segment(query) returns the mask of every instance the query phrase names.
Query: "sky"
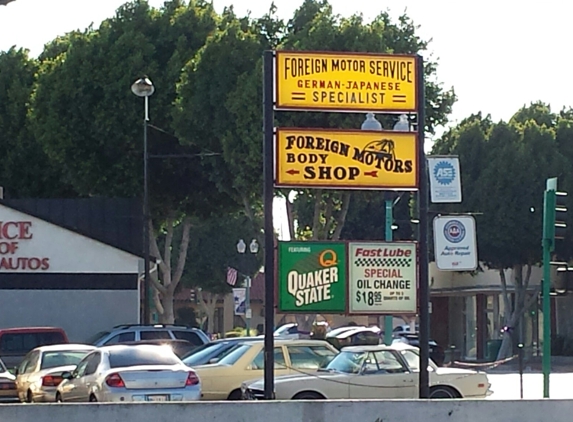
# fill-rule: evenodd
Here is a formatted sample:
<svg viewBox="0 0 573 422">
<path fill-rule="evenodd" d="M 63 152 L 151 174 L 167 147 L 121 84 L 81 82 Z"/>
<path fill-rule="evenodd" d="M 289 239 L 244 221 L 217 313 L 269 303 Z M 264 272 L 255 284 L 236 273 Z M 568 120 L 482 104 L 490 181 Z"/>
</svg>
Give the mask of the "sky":
<svg viewBox="0 0 573 422">
<path fill-rule="evenodd" d="M 568 59 L 571 33 L 571 17 L 573 13 L 573 3 L 562 0 L 547 0 L 543 2 L 526 2 L 515 0 L 483 0 L 479 2 L 448 0 L 397 0 L 389 2 L 378 2 L 371 0 L 330 0 L 335 13 L 345 16 L 360 12 L 367 21 L 386 8 L 394 18 L 405 11 L 420 26 L 419 33 L 423 38 L 432 40 L 426 56 L 438 59 L 438 79 L 446 88 L 454 87 L 458 99 L 451 117 L 452 124 L 475 112 L 490 113 L 494 120 L 507 120 L 522 106 L 538 100 L 551 104 L 553 111 L 573 105 L 573 84 L 570 77 L 572 59 Z M 6 6 L 0 6 L 0 50 L 6 50 L 14 45 L 28 48 L 32 55 L 38 55 L 46 43 L 58 36 L 75 29 L 84 29 L 93 23 L 96 28 L 103 19 L 112 16 L 124 0 L 16 0 Z M 268 0 L 213 0 L 218 11 L 232 4 L 239 15 L 246 14 L 249 10 L 254 17 L 264 14 L 272 3 Z M 275 0 L 279 16 L 288 19 L 303 0 Z M 150 0 L 151 5 L 161 7 L 163 0 Z"/>
<path fill-rule="evenodd" d="M 473 113 L 490 114 L 494 120 L 507 120 L 521 107 L 537 100 L 549 103 L 554 111 L 573 105 L 572 59 L 568 58 L 572 31 L 573 3 L 562 0 L 547 0 L 541 2 L 510 0 L 483 0 L 476 2 L 453 0 L 397 0 L 386 2 L 371 0 L 330 0 L 335 13 L 345 16 L 360 12 L 368 21 L 385 9 L 395 18 L 405 11 L 420 28 L 418 34 L 425 39 L 431 39 L 429 50 L 424 55 L 438 61 L 438 79 L 445 88 L 454 87 L 458 100 L 454 106 L 450 124 L 454 124 Z M 44 45 L 57 36 L 76 29 L 84 29 L 91 24 L 97 27 L 103 19 L 112 16 L 124 0 L 16 0 L 6 6 L 0 6 L 0 50 L 4 51 L 14 45 L 27 48 L 35 56 L 41 52 Z M 232 4 L 240 16 L 250 11 L 253 16 L 260 16 L 270 9 L 271 0 L 213 0 L 218 12 Z M 274 0 L 280 16 L 286 19 L 302 4 L 302 0 Z M 163 0 L 149 0 L 152 6 L 161 7 Z"/>
</svg>

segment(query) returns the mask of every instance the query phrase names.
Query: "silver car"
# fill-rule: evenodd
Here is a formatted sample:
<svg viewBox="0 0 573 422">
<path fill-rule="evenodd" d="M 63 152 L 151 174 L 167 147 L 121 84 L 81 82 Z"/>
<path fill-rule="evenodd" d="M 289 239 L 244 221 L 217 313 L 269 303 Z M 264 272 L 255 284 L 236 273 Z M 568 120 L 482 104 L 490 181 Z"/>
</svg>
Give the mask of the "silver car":
<svg viewBox="0 0 573 422">
<path fill-rule="evenodd" d="M 62 373 L 68 371 L 72 371 L 81 360 L 90 352 L 96 349 L 94 346 L 75 344 L 63 344 L 59 345 L 52 345 L 37 347 L 28 353 L 16 371 L 16 385 L 20 401 L 29 403 L 34 402 L 54 402 L 58 384 L 62 381 Z"/>
<path fill-rule="evenodd" d="M 201 384 L 198 375 L 175 355 L 170 347 L 158 345 L 116 345 L 98 348 L 87 356 L 79 363 L 74 371 L 62 374 L 64 381 L 57 387 L 56 402 L 117 402 L 194 401 L 201 400 Z"/>
</svg>

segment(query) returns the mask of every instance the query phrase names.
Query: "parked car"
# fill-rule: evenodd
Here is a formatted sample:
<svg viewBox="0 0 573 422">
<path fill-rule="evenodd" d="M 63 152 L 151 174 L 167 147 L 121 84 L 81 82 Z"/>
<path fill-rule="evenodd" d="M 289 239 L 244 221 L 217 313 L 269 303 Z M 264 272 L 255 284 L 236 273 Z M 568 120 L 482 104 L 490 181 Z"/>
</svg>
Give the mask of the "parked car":
<svg viewBox="0 0 573 422">
<path fill-rule="evenodd" d="M 381 330 L 377 327 L 356 327 L 352 329 L 340 332 L 337 336 L 329 336 L 326 340 L 339 350 L 347 346 L 370 345 L 376 345 L 381 343 L 381 336 L 380 338 Z"/>
<path fill-rule="evenodd" d="M 15 376 L 9 372 L 4 364 L 0 359 L 0 403 L 13 402 L 19 402 L 15 381 Z"/>
<path fill-rule="evenodd" d="M 202 380 L 202 400 L 241 400 L 241 384 L 248 380 L 258 379 L 263 376 L 264 358 L 264 342 L 260 340 L 240 344 L 215 364 L 196 366 L 194 368 Z M 275 340 L 274 354 L 275 370 L 275 375 L 281 375 L 296 374 L 314 371 L 334 357 L 339 352 L 326 341 L 314 340 L 296 340 Z"/>
<path fill-rule="evenodd" d="M 358 328 L 365 328 L 367 327 L 362 325 L 360 326 L 355 325 L 353 326 L 344 326 L 333 329 L 326 334 L 326 338 L 336 337 L 345 332 L 348 331 L 354 330 Z"/>
<path fill-rule="evenodd" d="M 20 401 L 29 403 L 36 402 L 55 402 L 56 387 L 63 381 L 62 372 L 73 370 L 80 361 L 90 352 L 96 347 L 86 345 L 76 344 L 64 344 L 58 345 L 42 346 L 34 349 L 28 353 L 16 371 L 16 384 L 18 395 Z"/>
<path fill-rule="evenodd" d="M 37 347 L 45 345 L 69 343 L 66 333 L 63 329 L 54 327 L 26 327 L 22 328 L 16 328 L 0 329 L 0 357 L 8 368 L 14 368 L 19 366 L 26 354 Z"/>
<path fill-rule="evenodd" d="M 415 324 L 415 331 L 413 331 L 411 330 L 411 326 L 407 324 L 403 324 L 398 326 L 393 329 L 393 333 L 395 334 L 408 333 L 415 333 L 419 331 L 419 325 L 417 324 Z"/>
<path fill-rule="evenodd" d="M 275 395 L 277 400 L 304 399 L 413 399 L 418 397 L 419 374 L 419 349 L 404 343 L 398 343 L 393 345 L 359 346 L 346 348 L 315 373 L 275 378 Z M 431 361 L 429 369 L 431 399 L 474 398 L 484 398 L 491 393 L 487 374 L 471 370 L 439 368 Z M 258 400 L 264 397 L 264 381 L 260 380 L 255 382 L 247 382 L 242 384 L 242 398 L 248 400 Z"/>
<path fill-rule="evenodd" d="M 191 351 L 199 347 L 194 345 L 186 340 L 181 340 L 168 339 L 164 340 L 146 340 L 134 342 L 121 343 L 127 345 L 161 345 L 170 347 L 171 349 L 180 359 Z"/>
<path fill-rule="evenodd" d="M 93 336 L 86 343 L 99 347 L 130 342 L 135 342 L 153 340 L 169 340 L 174 339 L 185 340 L 195 346 L 199 346 L 210 342 L 210 338 L 201 330 L 197 328 L 175 325 L 164 325 L 162 324 L 148 325 L 127 324 L 115 326 L 111 331 L 103 331 Z"/>
<path fill-rule="evenodd" d="M 297 323 L 287 323 L 277 328 L 274 332 L 274 336 L 283 339 L 295 339 L 308 338 L 311 334 L 307 332 L 300 332 Z M 325 327 L 327 333 L 331 330 L 326 322 L 321 321 L 316 323 L 315 325 Z"/>
<path fill-rule="evenodd" d="M 444 348 L 437 344 L 434 340 L 429 340 L 429 356 L 434 362 L 438 366 L 443 366 L 445 359 L 445 352 Z M 399 342 L 408 344 L 412 346 L 419 347 L 420 345 L 419 338 L 418 334 L 402 333 L 394 336 L 393 343 Z"/>
<path fill-rule="evenodd" d="M 114 345 L 97 349 L 86 356 L 72 372 L 62 373 L 64 380 L 57 388 L 56 402 L 120 402 L 195 401 L 201 398 L 201 382 L 195 371 L 184 365 L 169 347 L 156 345 Z"/>
<path fill-rule="evenodd" d="M 240 338 L 234 338 L 217 340 L 198 347 L 192 350 L 186 355 L 182 357 L 182 361 L 188 366 L 193 367 L 200 365 L 211 364 L 216 363 L 223 357 L 235 348 L 242 343 L 253 341 L 261 341 L 261 338 L 257 337 L 244 337 Z"/>
</svg>

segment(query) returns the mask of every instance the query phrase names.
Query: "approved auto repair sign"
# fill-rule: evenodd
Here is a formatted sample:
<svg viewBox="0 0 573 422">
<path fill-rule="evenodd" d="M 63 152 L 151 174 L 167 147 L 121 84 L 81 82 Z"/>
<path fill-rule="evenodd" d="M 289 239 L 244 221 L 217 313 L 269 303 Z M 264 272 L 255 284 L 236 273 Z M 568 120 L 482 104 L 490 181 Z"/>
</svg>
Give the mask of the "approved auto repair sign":
<svg viewBox="0 0 573 422">
<path fill-rule="evenodd" d="M 417 310 L 417 245 L 413 242 L 350 242 L 348 246 L 349 286 L 349 314 L 415 314 Z"/>
</svg>

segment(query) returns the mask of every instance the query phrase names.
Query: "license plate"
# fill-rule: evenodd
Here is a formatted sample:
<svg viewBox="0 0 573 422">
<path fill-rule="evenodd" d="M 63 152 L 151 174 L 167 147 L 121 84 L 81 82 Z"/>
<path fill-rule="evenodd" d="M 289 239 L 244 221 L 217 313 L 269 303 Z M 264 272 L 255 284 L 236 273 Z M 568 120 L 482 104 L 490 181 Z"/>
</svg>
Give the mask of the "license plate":
<svg viewBox="0 0 573 422">
<path fill-rule="evenodd" d="M 163 401 L 169 401 L 169 396 L 167 395 L 148 395 L 147 398 L 148 401 L 160 402 Z"/>
</svg>

